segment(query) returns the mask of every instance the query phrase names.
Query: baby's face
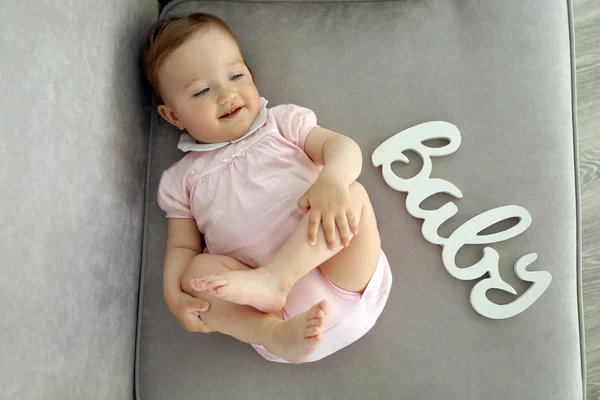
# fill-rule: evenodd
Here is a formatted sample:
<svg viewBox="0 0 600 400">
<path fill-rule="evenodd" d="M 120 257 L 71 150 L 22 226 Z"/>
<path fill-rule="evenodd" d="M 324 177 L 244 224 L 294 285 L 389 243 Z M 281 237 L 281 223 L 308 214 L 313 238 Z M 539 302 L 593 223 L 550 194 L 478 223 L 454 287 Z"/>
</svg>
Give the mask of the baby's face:
<svg viewBox="0 0 600 400">
<path fill-rule="evenodd" d="M 181 129 L 186 129 L 197 141 L 205 143 L 215 143 L 235 140 L 246 133 L 258 115 L 260 103 L 257 89 L 235 41 L 224 30 L 212 26 L 209 30 L 196 33 L 166 58 L 159 71 L 159 84 L 165 105 L 159 106 L 159 113 L 171 123 Z M 234 114 L 226 114 L 233 110 Z"/>
</svg>

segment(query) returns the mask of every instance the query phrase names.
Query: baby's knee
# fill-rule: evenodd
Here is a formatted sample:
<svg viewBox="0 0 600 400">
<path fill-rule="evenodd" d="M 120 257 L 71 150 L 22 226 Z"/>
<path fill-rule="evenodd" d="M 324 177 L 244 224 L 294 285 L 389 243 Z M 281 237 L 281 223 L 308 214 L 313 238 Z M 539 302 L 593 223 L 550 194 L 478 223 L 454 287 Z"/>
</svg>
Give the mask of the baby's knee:
<svg viewBox="0 0 600 400">
<path fill-rule="evenodd" d="M 377 226 L 377 222 L 373 207 L 370 200 L 368 193 L 362 184 L 355 180 L 349 187 L 351 198 L 355 199 L 360 202 L 361 206 L 361 219 L 360 226 L 372 225 Z"/>
<path fill-rule="evenodd" d="M 370 205 L 370 199 L 368 193 L 364 187 L 360 182 L 356 181 L 354 181 L 349 187 L 351 198 L 356 199 L 362 203 L 365 203 Z"/>
</svg>

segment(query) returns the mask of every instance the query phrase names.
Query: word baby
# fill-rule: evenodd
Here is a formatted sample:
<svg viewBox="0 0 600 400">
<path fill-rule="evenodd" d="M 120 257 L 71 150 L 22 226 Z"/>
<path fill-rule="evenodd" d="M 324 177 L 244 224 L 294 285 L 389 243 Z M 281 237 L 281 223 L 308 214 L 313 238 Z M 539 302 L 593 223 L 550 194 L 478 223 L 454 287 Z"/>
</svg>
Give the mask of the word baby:
<svg viewBox="0 0 600 400">
<path fill-rule="evenodd" d="M 461 136 L 457 127 L 447 122 L 433 121 L 412 127 L 395 135 L 384 142 L 372 154 L 372 162 L 375 167 L 383 166 L 382 172 L 385 182 L 396 191 L 407 192 L 406 205 L 407 211 L 413 216 L 424 220 L 421 233 L 428 242 L 443 246 L 442 261 L 446 269 L 453 277 L 463 280 L 475 280 L 489 272 L 489 277 L 476 283 L 470 292 L 470 303 L 479 314 L 492 319 L 502 319 L 511 317 L 524 311 L 540 297 L 550 284 L 552 277 L 547 271 L 527 271 L 526 267 L 537 259 L 537 253 L 529 253 L 518 259 L 514 266 L 514 271 L 521 280 L 533 283 L 520 297 L 510 303 L 501 305 L 492 302 L 485 296 L 488 289 L 497 289 L 516 295 L 515 289 L 500 278 L 498 270 L 499 254 L 491 247 L 484 247 L 482 258 L 472 266 L 465 268 L 458 268 L 455 263 L 456 254 L 466 244 L 490 244 L 510 239 L 524 232 L 531 225 L 531 216 L 528 211 L 521 207 L 513 205 L 499 207 L 477 215 L 460 226 L 447 238 L 440 237 L 437 232 L 440 226 L 457 213 L 458 209 L 454 203 L 449 202 L 436 210 L 422 210 L 419 205 L 427 198 L 438 193 L 446 193 L 459 199 L 463 196 L 460 190 L 449 181 L 430 177 L 432 169 L 431 157 L 445 156 L 454 153 L 461 144 Z M 418 153 L 423 161 L 423 166 L 417 175 L 409 179 L 400 178 L 391 169 L 392 163 L 396 161 L 408 163 L 408 158 L 402 153 L 407 150 L 412 150 Z M 520 220 L 517 224 L 501 232 L 484 235 L 478 233 L 501 221 L 515 217 Z M 449 143 L 442 147 L 433 148 L 422 144 L 431 139 L 446 139 Z"/>
</svg>

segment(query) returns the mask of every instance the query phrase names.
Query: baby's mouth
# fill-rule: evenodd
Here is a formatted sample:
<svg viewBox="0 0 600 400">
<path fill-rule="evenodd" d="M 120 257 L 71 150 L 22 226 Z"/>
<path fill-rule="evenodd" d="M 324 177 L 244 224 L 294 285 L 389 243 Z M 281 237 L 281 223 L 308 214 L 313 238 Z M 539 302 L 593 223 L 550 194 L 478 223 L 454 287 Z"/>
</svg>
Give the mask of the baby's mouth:
<svg viewBox="0 0 600 400">
<path fill-rule="evenodd" d="M 239 106 L 241 107 L 237 107 L 230 112 L 227 113 L 219 117 L 219 119 L 223 119 L 232 118 L 239 114 L 239 113 L 243 106 Z"/>
</svg>

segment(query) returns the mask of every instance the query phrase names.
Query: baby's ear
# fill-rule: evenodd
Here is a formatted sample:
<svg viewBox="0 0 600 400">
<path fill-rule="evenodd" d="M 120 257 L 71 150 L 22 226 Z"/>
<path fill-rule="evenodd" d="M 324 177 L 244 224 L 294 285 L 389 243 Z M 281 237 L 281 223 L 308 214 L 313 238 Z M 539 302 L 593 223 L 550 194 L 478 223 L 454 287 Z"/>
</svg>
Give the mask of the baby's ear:
<svg viewBox="0 0 600 400">
<path fill-rule="evenodd" d="M 158 106 L 158 113 L 166 120 L 174 126 L 178 128 L 180 130 L 184 130 L 185 128 L 184 127 L 179 120 L 176 114 L 171 108 L 164 104 L 162 104 Z"/>
</svg>

